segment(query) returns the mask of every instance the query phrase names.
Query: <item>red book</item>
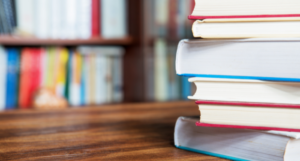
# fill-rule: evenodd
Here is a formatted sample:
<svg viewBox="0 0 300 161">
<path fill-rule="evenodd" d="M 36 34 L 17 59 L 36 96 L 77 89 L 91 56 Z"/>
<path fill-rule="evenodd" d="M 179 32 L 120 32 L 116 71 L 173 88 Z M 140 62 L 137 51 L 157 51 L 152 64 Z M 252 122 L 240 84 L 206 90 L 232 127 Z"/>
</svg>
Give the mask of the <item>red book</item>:
<svg viewBox="0 0 300 161">
<path fill-rule="evenodd" d="M 198 126 L 228 128 L 252 129 L 259 130 L 272 130 L 283 131 L 300 132 L 300 125 L 298 125 L 298 114 L 300 111 L 300 104 L 276 104 L 270 103 L 236 102 L 212 101 L 198 100 L 200 101 L 196 101 L 196 104 L 199 105 L 201 116 L 200 122 L 195 123 Z M 271 126 L 264 126 L 269 125 Z M 277 121 L 280 120 L 280 122 Z"/>
<path fill-rule="evenodd" d="M 30 106 L 32 103 L 32 101 L 35 93 L 38 88 L 39 88 L 41 76 L 41 70 L 42 70 L 40 66 L 41 62 L 41 57 L 42 49 L 40 48 L 32 48 L 31 51 L 32 49 L 31 55 L 32 53 L 32 66 L 31 73 L 30 78 L 31 76 L 31 88 L 29 92 L 29 96 Z"/>
<path fill-rule="evenodd" d="M 92 13 L 91 19 L 92 19 L 91 23 L 92 21 L 91 29 L 92 33 L 92 37 L 99 37 L 100 33 L 100 7 L 101 3 L 100 5 L 100 0 L 92 0 L 92 10 L 91 15 Z"/>
<path fill-rule="evenodd" d="M 20 75 L 19 94 L 19 107 L 22 108 L 29 108 L 30 106 L 30 95 L 29 95 L 31 88 L 31 66 L 33 62 L 32 60 L 31 49 L 29 48 L 24 48 L 21 52 L 21 58 L 20 71 Z"/>
<path fill-rule="evenodd" d="M 20 108 L 30 108 L 35 90 L 39 87 L 40 77 L 40 71 L 41 71 L 40 67 L 41 59 L 40 61 L 41 55 L 41 49 L 35 48 L 25 48 L 22 50 L 21 57 L 21 64 L 20 75 L 19 100 L 19 104 Z"/>
</svg>

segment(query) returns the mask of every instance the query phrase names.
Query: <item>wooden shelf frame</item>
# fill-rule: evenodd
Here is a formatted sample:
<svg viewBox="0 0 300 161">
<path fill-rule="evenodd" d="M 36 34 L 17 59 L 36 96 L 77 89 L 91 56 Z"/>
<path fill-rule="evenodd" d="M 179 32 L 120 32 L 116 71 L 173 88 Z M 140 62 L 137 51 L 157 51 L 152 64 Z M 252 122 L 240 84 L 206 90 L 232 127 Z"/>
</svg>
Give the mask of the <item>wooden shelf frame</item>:
<svg viewBox="0 0 300 161">
<path fill-rule="evenodd" d="M 5 36 L 1 35 L 0 38 L 0 43 L 1 45 L 10 46 L 31 45 L 29 46 L 35 45 L 33 46 L 40 45 L 129 45 L 133 43 L 133 39 L 130 35 L 124 38 L 120 38 L 108 39 L 99 37 L 95 37 L 87 39 L 42 39 L 31 37 L 25 37 L 9 36 Z"/>
</svg>

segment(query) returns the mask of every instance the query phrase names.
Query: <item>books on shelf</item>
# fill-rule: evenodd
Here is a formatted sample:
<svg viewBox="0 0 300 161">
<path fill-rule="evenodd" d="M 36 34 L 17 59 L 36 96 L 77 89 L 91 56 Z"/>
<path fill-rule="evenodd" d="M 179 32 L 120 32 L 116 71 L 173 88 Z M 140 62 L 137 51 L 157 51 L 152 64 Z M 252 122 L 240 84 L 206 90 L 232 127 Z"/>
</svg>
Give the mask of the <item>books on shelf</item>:
<svg viewBox="0 0 300 161">
<path fill-rule="evenodd" d="M 255 160 L 259 161 L 270 160 L 279 160 L 292 161 L 296 160 L 300 157 L 298 151 L 300 147 L 300 143 L 299 139 L 300 133 L 293 132 L 273 131 L 275 130 L 270 131 L 252 130 L 245 129 L 223 128 L 200 126 L 194 126 L 199 119 L 199 117 L 179 117 L 176 122 L 174 136 L 174 143 L 177 148 L 203 154 L 210 155 L 231 160 L 237 160 L 241 161 L 246 160 Z"/>
<path fill-rule="evenodd" d="M 112 1 L 98 0 L 79 0 L 75 1 L 69 0 L 41 0 L 36 2 L 32 0 L 29 0 L 25 2 L 21 0 L 17 0 L 12 4 L 12 0 L 5 0 L 0 2 L 0 34 L 7 35 L 16 34 L 22 36 L 32 36 L 43 39 L 88 39 L 92 37 L 115 38 L 123 38 L 127 36 L 127 8 L 125 0 Z"/>
<path fill-rule="evenodd" d="M 66 98 L 71 106 L 94 105 L 100 104 L 122 102 L 123 98 L 122 67 L 122 56 L 124 52 L 123 48 L 112 46 L 108 47 L 88 46 L 81 46 L 75 49 L 69 49 L 62 47 L 28 47 L 22 48 L 10 47 L 8 48 L 0 47 L 1 64 L 0 77 L 0 84 L 3 88 L 0 91 L 0 109 L 27 108 L 31 108 L 33 99 L 36 91 L 41 88 L 45 88 L 49 89 L 58 96 Z"/>
</svg>

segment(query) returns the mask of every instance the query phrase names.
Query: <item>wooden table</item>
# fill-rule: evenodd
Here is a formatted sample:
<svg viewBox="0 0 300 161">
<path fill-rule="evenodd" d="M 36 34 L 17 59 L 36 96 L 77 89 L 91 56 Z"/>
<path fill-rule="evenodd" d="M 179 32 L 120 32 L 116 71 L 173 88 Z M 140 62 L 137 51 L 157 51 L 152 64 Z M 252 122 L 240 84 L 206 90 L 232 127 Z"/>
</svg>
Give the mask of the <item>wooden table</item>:
<svg viewBox="0 0 300 161">
<path fill-rule="evenodd" d="M 197 106 L 192 102 L 174 102 L 170 103 L 157 103 L 131 104 L 111 105 L 95 107 L 88 107 L 56 111 L 47 111 L 23 110 L 0 112 L 0 160 L 131 160 L 145 161 L 148 160 L 223 160 L 217 158 L 187 151 L 181 150 L 174 147 L 173 136 L 175 122 L 178 116 L 184 116 L 199 115 Z"/>
</svg>

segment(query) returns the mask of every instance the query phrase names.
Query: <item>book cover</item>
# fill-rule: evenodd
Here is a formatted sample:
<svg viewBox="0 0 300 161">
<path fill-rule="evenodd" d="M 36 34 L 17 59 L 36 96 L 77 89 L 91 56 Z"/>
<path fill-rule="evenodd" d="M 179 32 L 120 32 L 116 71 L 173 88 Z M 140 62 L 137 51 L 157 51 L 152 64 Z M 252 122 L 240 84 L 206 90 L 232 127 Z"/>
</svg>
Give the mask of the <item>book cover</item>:
<svg viewBox="0 0 300 161">
<path fill-rule="evenodd" d="M 31 81 L 31 72 L 33 61 L 32 54 L 32 50 L 29 48 L 23 48 L 21 52 L 20 76 L 19 89 L 19 96 L 18 101 L 20 109 L 21 108 L 29 108 L 30 106 L 30 99 Z"/>
<path fill-rule="evenodd" d="M 1 45 L 0 48 L 0 76 L 1 74 L 0 81 L 0 110 L 4 110 L 5 108 L 6 92 L 6 77 L 7 75 L 6 76 L 7 69 L 6 71 L 7 65 L 7 54 L 5 50 Z"/>
<path fill-rule="evenodd" d="M 101 5 L 100 0 L 92 0 L 92 9 L 91 18 L 92 16 L 91 21 L 91 30 L 92 34 L 91 32 L 92 37 L 98 37 L 100 36 L 100 32 L 101 28 L 100 30 L 101 24 L 100 26 L 101 21 L 100 18 L 101 18 L 100 14 L 100 10 L 101 6 L 99 5 Z"/>
<path fill-rule="evenodd" d="M 6 49 L 7 53 L 7 60 L 6 87 L 6 103 L 5 108 L 8 109 L 16 108 L 17 106 L 18 95 L 18 91 L 19 71 L 19 64 L 20 58 L 19 49 L 15 48 L 8 48 Z"/>
</svg>

